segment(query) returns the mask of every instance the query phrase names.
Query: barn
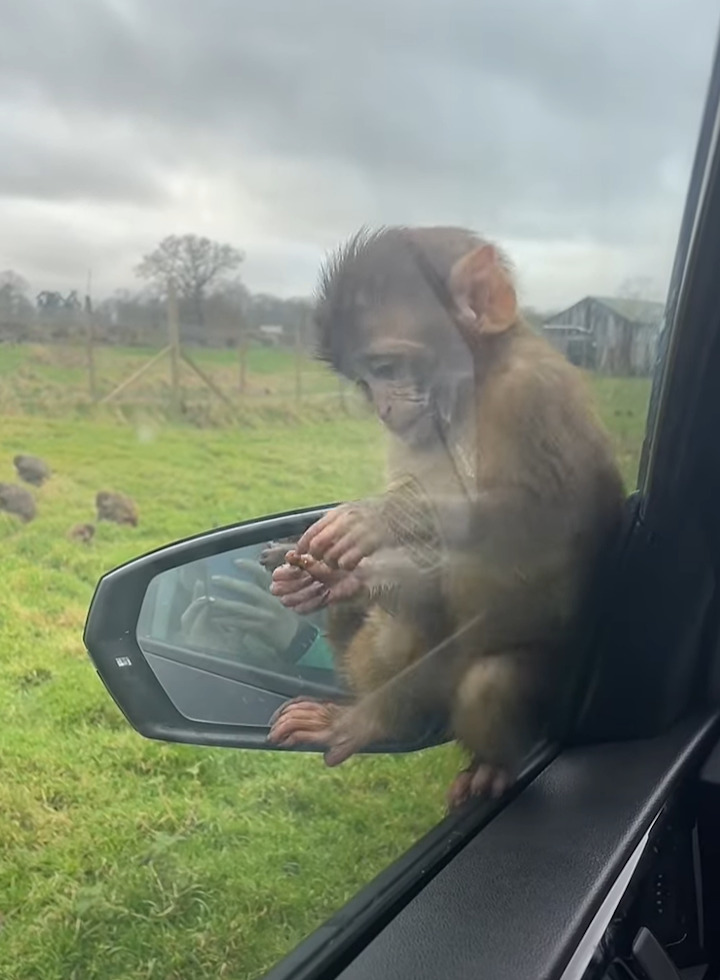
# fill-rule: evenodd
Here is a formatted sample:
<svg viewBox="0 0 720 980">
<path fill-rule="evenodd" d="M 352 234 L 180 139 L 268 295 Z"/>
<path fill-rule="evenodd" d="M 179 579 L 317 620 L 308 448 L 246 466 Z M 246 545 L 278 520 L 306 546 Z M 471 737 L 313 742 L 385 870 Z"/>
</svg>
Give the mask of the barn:
<svg viewBox="0 0 720 980">
<path fill-rule="evenodd" d="M 592 296 L 587 296 L 576 304 L 544 320 L 542 330 L 546 337 L 574 363 L 602 373 L 618 375 L 649 375 L 653 369 L 664 308 L 661 303 L 636 299 Z"/>
</svg>

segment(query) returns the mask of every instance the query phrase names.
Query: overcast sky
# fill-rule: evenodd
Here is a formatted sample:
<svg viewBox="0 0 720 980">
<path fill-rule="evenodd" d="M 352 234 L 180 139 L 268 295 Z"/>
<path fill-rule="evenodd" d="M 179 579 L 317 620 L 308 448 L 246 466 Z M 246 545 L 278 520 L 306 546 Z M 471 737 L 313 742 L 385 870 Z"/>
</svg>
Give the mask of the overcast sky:
<svg viewBox="0 0 720 980">
<path fill-rule="evenodd" d="M 136 287 L 132 267 L 163 235 L 191 231 L 234 243 L 247 253 L 241 272 L 249 288 L 288 295 L 309 293 L 324 252 L 364 223 L 464 224 L 504 244 L 518 267 L 524 301 L 544 308 L 568 304 L 587 292 L 612 293 L 627 276 L 649 276 L 662 295 L 669 273 L 718 26 L 718 0 L 296 0 L 0 0 L 0 269 L 12 268 L 30 280 L 33 288 L 84 288 L 89 267 L 98 298 L 118 287 Z"/>
</svg>

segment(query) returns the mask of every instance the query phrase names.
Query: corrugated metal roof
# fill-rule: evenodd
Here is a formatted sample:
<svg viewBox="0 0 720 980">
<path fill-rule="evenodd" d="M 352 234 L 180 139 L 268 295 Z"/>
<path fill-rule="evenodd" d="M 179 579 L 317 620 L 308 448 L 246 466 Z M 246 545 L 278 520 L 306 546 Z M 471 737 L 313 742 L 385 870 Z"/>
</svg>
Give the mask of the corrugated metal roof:
<svg viewBox="0 0 720 980">
<path fill-rule="evenodd" d="M 619 315 L 633 322 L 649 324 L 659 324 L 662 318 L 664 310 L 664 304 L 658 302 L 636 299 L 596 296 L 589 296 L 588 299 L 592 299 L 608 307 Z"/>
</svg>

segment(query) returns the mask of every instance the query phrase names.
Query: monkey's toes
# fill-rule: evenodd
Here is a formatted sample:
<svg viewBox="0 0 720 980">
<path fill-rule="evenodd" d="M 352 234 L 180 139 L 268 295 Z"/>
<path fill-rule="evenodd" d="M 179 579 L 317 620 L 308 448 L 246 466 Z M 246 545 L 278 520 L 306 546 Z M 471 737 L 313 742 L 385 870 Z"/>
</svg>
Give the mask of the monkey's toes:
<svg viewBox="0 0 720 980">
<path fill-rule="evenodd" d="M 483 763 L 475 769 L 470 782 L 470 795 L 477 797 L 488 797 L 497 799 L 504 793 L 510 782 L 508 774 L 503 770 Z"/>
<path fill-rule="evenodd" d="M 447 802 L 448 810 L 452 811 L 460 806 L 469 798 L 471 790 L 471 783 L 473 774 L 471 770 L 465 770 L 457 775 L 453 781 L 447 793 Z"/>
<path fill-rule="evenodd" d="M 331 713 L 329 706 L 306 700 L 296 700 L 285 705 L 272 717 L 267 740 L 272 744 L 288 746 L 302 744 L 324 745 L 328 743 L 330 733 Z"/>
</svg>

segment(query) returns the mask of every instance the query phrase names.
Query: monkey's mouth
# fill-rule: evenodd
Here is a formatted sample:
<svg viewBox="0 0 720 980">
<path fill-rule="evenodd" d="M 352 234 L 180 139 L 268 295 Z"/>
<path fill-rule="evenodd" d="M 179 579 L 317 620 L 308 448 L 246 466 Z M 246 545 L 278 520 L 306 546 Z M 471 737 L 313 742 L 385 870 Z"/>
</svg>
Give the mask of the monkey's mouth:
<svg viewBox="0 0 720 980">
<path fill-rule="evenodd" d="M 393 434 L 408 445 L 415 445 L 426 441 L 431 438 L 435 430 L 433 414 L 429 407 L 423 409 L 408 420 L 392 426 Z"/>
</svg>

